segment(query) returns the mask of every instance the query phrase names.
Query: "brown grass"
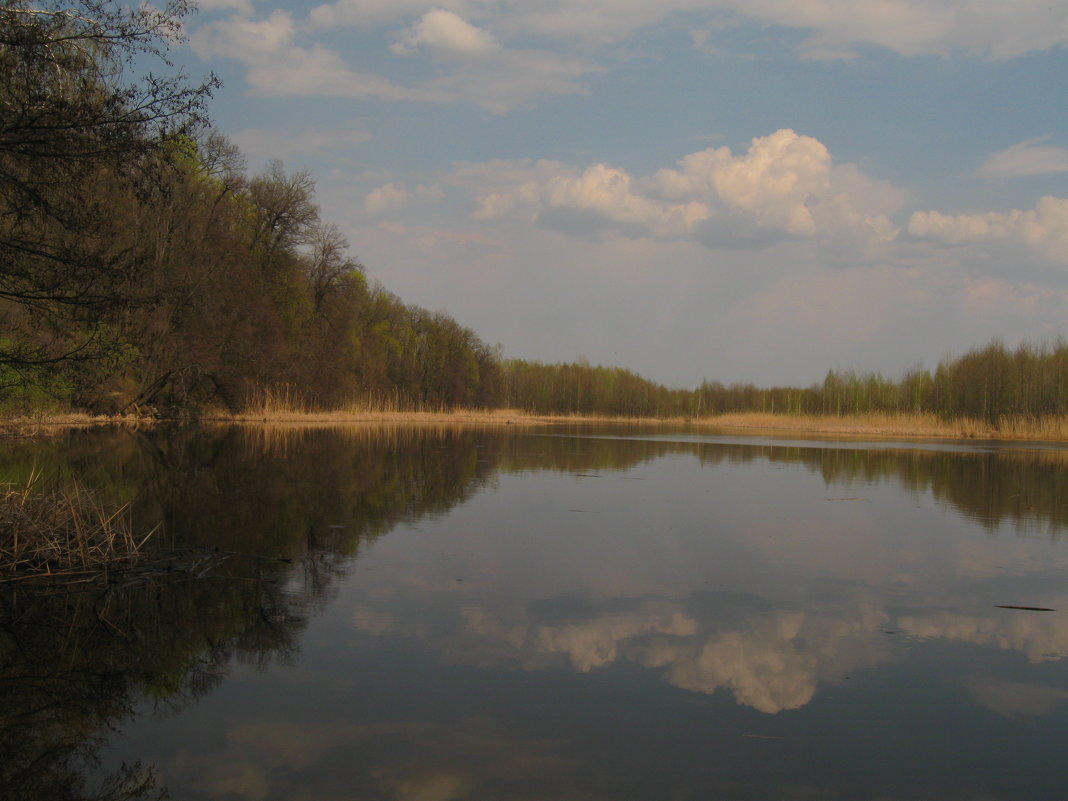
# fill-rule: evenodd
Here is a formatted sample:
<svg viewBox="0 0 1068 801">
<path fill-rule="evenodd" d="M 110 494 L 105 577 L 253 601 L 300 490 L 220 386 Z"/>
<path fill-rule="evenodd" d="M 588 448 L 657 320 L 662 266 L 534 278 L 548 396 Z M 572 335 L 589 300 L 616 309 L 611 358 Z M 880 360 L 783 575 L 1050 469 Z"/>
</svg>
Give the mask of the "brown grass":
<svg viewBox="0 0 1068 801">
<path fill-rule="evenodd" d="M 114 565 L 128 565 L 136 562 L 144 545 L 156 529 L 136 538 L 130 525 L 128 504 L 109 509 L 91 492 L 74 481 L 61 488 L 49 490 L 43 487 L 40 473 L 34 471 L 24 485 L 5 485 L 0 490 L 0 573 L 9 577 L 67 575 L 104 570 Z"/>
<path fill-rule="evenodd" d="M 932 438 L 993 438 L 1001 435 L 990 426 L 980 421 L 964 418 L 948 421 L 931 414 L 894 414 L 878 413 L 847 415 L 796 415 L 757 413 L 722 414 L 698 421 L 700 425 L 736 429 L 753 429 L 828 434 L 875 436 L 902 436 Z"/>
<path fill-rule="evenodd" d="M 1054 416 L 1037 419 L 1018 417 L 1003 417 L 997 426 L 973 418 L 960 418 L 947 420 L 932 414 L 893 414 L 879 413 L 837 416 L 831 415 L 791 415 L 754 413 L 722 415 L 697 421 L 699 425 L 736 429 L 754 429 L 842 435 L 933 438 L 959 438 L 1053 441 L 1068 440 L 1068 416 Z"/>
<path fill-rule="evenodd" d="M 1053 441 L 1068 441 L 1068 415 L 1039 418 L 1004 417 L 996 427 L 980 420 L 965 418 L 946 420 L 932 414 L 797 415 L 760 413 L 726 414 L 700 418 L 659 418 L 595 415 L 541 415 L 515 409 L 428 408 L 417 410 L 406 409 L 392 396 L 373 398 L 332 410 L 314 410 L 291 384 L 262 390 L 245 410 L 235 414 L 219 410 L 199 418 L 204 421 L 304 425 L 339 425 L 362 424 L 385 425 L 540 425 L 567 423 L 610 423 L 645 426 L 680 425 L 729 430 L 803 433 L 823 435 L 932 438 L 960 438 Z M 155 419 L 135 416 L 108 417 L 73 414 L 41 415 L 0 420 L 0 436 L 45 436 L 73 428 L 120 424 L 134 427 L 156 423 Z"/>
<path fill-rule="evenodd" d="M 1068 416 L 1033 419 L 1006 417 L 995 427 L 981 420 L 966 418 L 946 420 L 932 414 L 793 415 L 760 413 L 725 414 L 702 418 L 647 418 L 595 415 L 537 415 L 514 409 L 483 410 L 465 409 L 430 411 L 394 411 L 358 406 L 327 412 L 310 412 L 297 409 L 263 409 L 226 418 L 242 422 L 343 425 L 350 424 L 403 425 L 409 424 L 538 425 L 569 423 L 609 423 L 655 427 L 684 425 L 707 429 L 847 436 L 934 438 L 943 439 L 995 439 L 1053 441 L 1068 441 Z"/>
<path fill-rule="evenodd" d="M 65 413 L 44 413 L 0 418 L 0 437 L 37 437 L 54 435 L 70 429 L 87 428 L 104 425 L 114 425 L 119 424 L 135 427 L 150 425 L 156 421 L 152 418 L 135 415 L 107 416 L 73 412 Z"/>
</svg>

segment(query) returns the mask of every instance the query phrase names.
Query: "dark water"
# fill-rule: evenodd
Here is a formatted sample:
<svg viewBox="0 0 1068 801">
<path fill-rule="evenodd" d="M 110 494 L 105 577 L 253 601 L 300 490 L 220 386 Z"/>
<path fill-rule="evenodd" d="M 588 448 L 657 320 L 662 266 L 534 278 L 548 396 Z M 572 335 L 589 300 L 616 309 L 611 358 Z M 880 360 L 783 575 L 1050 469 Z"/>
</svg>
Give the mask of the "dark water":
<svg viewBox="0 0 1068 801">
<path fill-rule="evenodd" d="M 587 428 L 516 431 L 457 429 L 87 432 L 57 442 L 8 445 L 0 454 L 3 480 L 23 478 L 34 465 L 52 476 L 77 475 L 114 499 L 131 499 L 137 521 L 165 521 L 156 546 L 200 554 L 197 568 L 99 590 L 47 593 L 4 585 L 0 596 L 0 798 L 153 798 L 164 788 L 176 799 L 463 801 L 467 799 L 1061 799 L 1068 796 L 1068 451 L 1054 448 L 815 442 Z M 1046 613 L 1003 606 L 1050 607 Z"/>
</svg>

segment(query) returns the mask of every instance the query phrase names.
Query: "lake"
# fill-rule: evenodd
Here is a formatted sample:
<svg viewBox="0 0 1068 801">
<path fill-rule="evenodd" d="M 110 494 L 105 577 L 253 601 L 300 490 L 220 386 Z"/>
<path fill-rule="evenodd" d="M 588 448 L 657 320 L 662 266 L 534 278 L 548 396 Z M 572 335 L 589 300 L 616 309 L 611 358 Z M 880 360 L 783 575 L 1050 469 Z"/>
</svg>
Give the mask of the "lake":
<svg viewBox="0 0 1068 801">
<path fill-rule="evenodd" d="M 221 428 L 77 431 L 56 440 L 5 443 L 0 453 L 4 481 L 24 479 L 33 466 L 50 476 L 76 476 L 105 497 L 130 502 L 135 527 L 164 522 L 154 544 L 169 556 L 157 574 L 95 589 L 0 586 L 0 796 L 15 798 L 154 798 L 164 787 L 174 799 L 462 801 L 468 799 L 1064 799 L 1068 781 L 1068 449 L 1047 445 L 810 440 L 605 426 L 426 428 Z"/>
</svg>

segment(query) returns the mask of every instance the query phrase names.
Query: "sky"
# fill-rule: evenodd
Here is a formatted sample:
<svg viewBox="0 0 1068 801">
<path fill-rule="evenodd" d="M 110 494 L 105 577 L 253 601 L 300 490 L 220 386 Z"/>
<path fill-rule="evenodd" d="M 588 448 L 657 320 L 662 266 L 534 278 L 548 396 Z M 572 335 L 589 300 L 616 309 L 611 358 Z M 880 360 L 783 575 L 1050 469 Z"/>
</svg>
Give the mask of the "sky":
<svg viewBox="0 0 1068 801">
<path fill-rule="evenodd" d="M 411 304 L 446 312 L 509 357 L 621 366 L 673 387 L 695 387 L 701 380 L 806 385 L 822 381 L 828 369 L 876 370 L 892 378 L 987 343 L 1051 342 L 1068 332 L 1068 0 L 421 0 L 354 0 L 279 4 L 270 0 L 203 0 L 173 57 L 192 78 L 213 70 L 224 82 L 211 107 L 215 126 L 243 150 L 254 173 L 272 159 L 314 175 L 322 218 L 341 227 L 370 278 Z"/>
</svg>

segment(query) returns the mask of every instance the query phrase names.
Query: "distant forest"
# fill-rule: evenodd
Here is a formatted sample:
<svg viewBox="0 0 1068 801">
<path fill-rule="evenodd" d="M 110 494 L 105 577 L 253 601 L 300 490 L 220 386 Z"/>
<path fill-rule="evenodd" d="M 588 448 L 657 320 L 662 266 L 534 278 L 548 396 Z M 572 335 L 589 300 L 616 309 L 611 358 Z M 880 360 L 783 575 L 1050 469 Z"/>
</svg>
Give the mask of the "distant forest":
<svg viewBox="0 0 1068 801">
<path fill-rule="evenodd" d="M 1042 416 L 1067 413 L 1068 344 L 1025 345 L 1011 351 L 998 342 L 941 363 L 933 374 L 918 367 L 898 380 L 863 372 L 829 372 L 822 384 L 801 388 L 705 383 L 693 390 L 670 389 L 621 368 L 508 360 L 445 313 L 421 310 L 370 282 L 338 227 L 322 219 L 309 173 L 287 172 L 279 161 L 250 176 L 239 148 L 213 130 L 206 110 L 217 81 L 130 74 L 151 61 L 173 76 L 166 54 L 194 7 L 186 0 L 128 10 L 108 0 L 39 0 L 30 5 L 0 0 L 0 409 L 8 414 L 66 408 L 112 413 L 195 414 L 206 408 L 245 409 L 281 387 L 310 409 L 369 404 L 394 408 L 510 407 L 540 413 L 683 417 L 758 411 L 785 413 L 933 412 L 946 417 L 972 416 L 995 422 L 1005 415 Z"/>
<path fill-rule="evenodd" d="M 896 380 L 872 372 L 830 370 L 822 383 L 803 388 L 791 387 L 761 388 L 749 383 L 727 385 L 707 381 L 695 390 L 670 389 L 619 368 L 592 367 L 583 363 L 559 365 L 509 361 L 503 364 L 505 405 L 540 413 L 576 413 L 635 416 L 695 418 L 729 413 L 752 412 L 825 415 L 884 413 L 931 413 L 947 419 L 969 417 L 995 424 L 1007 417 L 1035 418 L 1068 414 L 1068 343 L 1020 346 L 1012 351 L 997 341 L 961 356 L 943 359 L 934 373 L 918 367 Z"/>
</svg>

